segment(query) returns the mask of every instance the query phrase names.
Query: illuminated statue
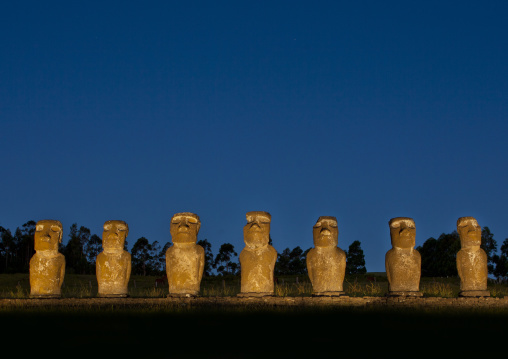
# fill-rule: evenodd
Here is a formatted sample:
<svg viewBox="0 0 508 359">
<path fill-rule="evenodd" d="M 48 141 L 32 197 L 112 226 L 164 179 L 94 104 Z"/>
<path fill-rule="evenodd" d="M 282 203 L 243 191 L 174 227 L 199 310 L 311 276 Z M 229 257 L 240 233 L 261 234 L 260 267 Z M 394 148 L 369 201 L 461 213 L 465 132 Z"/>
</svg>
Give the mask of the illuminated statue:
<svg viewBox="0 0 508 359">
<path fill-rule="evenodd" d="M 320 296 L 338 296 L 344 294 L 343 288 L 346 266 L 346 255 L 344 251 L 338 247 L 338 232 L 337 221 L 335 217 L 321 216 L 313 228 L 314 248 L 309 251 L 307 255 L 307 264 L 308 274 L 312 284 L 313 290 L 313 295 Z"/>
<path fill-rule="evenodd" d="M 127 223 L 119 220 L 111 220 L 104 223 L 102 241 L 103 252 L 98 255 L 96 261 L 96 273 L 98 284 L 98 296 L 103 297 L 126 297 L 128 294 L 128 284 L 131 272 L 131 255 L 124 248 L 125 241 L 129 231 Z"/>
<path fill-rule="evenodd" d="M 474 217 L 460 217 L 457 222 L 457 231 L 460 237 L 461 248 L 457 254 L 456 260 L 458 273 L 461 280 L 460 285 L 461 291 L 458 296 L 467 297 L 491 296 L 487 288 L 488 269 L 487 264 L 487 256 L 484 250 L 480 248 L 481 242 L 481 228 Z"/>
<path fill-rule="evenodd" d="M 421 257 L 419 252 L 414 249 L 415 243 L 415 223 L 413 219 L 405 217 L 394 218 L 389 221 L 391 241 L 393 248 L 386 253 L 385 260 L 386 271 L 389 283 L 389 296 L 423 296 L 419 290 L 419 286 L 421 274 Z"/>
<path fill-rule="evenodd" d="M 274 269 L 277 256 L 276 250 L 269 244 L 271 215 L 267 212 L 259 211 L 253 211 L 246 214 L 247 223 L 244 227 L 244 241 L 246 245 L 240 254 L 239 258 L 241 267 L 241 292 L 238 296 L 270 296 L 274 294 Z"/>
<path fill-rule="evenodd" d="M 56 220 L 42 220 L 37 222 L 34 237 L 34 248 L 36 252 L 32 257 L 29 264 L 30 278 L 30 297 L 35 298 L 57 298 L 61 296 L 61 287 L 63 283 L 65 272 L 65 256 L 58 252 L 59 244 L 62 240 L 62 224 Z"/>
<path fill-rule="evenodd" d="M 170 296 L 184 296 L 188 297 L 198 295 L 203 274 L 205 262 L 205 255 L 203 247 L 196 244 L 198 234 L 201 224 L 199 217 L 195 213 L 184 212 L 175 214 L 171 219 L 170 228 L 170 232 L 173 244 L 166 252 L 166 268 L 168 280 Z"/>
</svg>

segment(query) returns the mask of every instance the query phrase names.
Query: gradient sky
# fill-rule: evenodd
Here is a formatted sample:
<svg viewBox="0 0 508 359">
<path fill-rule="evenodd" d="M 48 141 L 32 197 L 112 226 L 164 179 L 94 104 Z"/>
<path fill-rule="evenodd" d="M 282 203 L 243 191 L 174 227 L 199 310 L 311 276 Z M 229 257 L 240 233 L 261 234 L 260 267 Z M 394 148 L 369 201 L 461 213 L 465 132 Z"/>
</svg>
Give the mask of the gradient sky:
<svg viewBox="0 0 508 359">
<path fill-rule="evenodd" d="M 337 216 L 340 248 L 346 249 L 355 239 L 362 242 L 368 271 L 384 271 L 384 255 L 390 247 L 388 220 L 402 215 L 416 219 L 416 244 L 456 229 L 456 218 L 474 215 L 481 226 L 489 226 L 499 244 L 508 236 L 508 2 L 504 1 L 357 1 L 351 2 L 251 1 L 69 2 L 11 1 L 0 5 L 0 225 L 13 230 L 28 220 L 57 219 L 64 224 L 64 239 L 68 236 L 70 224 L 76 222 L 101 236 L 104 221 L 119 218 L 129 223 L 129 246 L 142 236 L 162 244 L 170 240 L 169 221 L 174 213 L 188 211 L 199 214 L 202 224 L 199 239 L 208 238 L 215 254 L 222 243 L 230 242 L 241 252 L 246 211 L 263 210 L 272 213 L 271 235 L 277 252 L 300 245 L 304 250 L 312 246 L 312 227 L 320 215 Z"/>
</svg>

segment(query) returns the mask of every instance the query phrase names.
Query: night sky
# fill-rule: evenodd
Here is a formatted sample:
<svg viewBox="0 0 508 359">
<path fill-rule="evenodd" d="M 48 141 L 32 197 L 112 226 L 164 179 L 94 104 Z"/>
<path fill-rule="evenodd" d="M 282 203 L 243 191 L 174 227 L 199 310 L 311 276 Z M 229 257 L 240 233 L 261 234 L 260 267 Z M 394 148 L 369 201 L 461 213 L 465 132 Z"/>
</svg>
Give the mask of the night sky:
<svg viewBox="0 0 508 359">
<path fill-rule="evenodd" d="M 199 214 L 202 224 L 198 239 L 209 239 L 215 254 L 222 243 L 231 242 L 239 254 L 243 246 L 243 229 L 246 211 L 268 211 L 272 214 L 271 236 L 277 252 L 300 245 L 304 250 L 312 246 L 312 227 L 319 216 L 337 216 L 340 248 L 346 249 L 355 240 L 361 241 L 368 271 L 384 271 L 384 255 L 391 248 L 388 219 L 400 216 L 415 218 L 417 244 L 455 230 L 458 217 L 475 216 L 481 226 L 488 226 L 499 244 L 508 236 L 508 1 L 356 1 L 352 2 L 250 1 L 73 2 L 7 1 L 0 7 L 0 225 L 12 230 L 29 220 L 58 219 L 63 223 L 65 240 L 74 221 L 101 236 L 104 221 L 118 218 L 130 224 L 129 247 L 141 236 L 163 244 L 170 241 L 169 220 L 174 213 L 187 211 Z"/>
</svg>

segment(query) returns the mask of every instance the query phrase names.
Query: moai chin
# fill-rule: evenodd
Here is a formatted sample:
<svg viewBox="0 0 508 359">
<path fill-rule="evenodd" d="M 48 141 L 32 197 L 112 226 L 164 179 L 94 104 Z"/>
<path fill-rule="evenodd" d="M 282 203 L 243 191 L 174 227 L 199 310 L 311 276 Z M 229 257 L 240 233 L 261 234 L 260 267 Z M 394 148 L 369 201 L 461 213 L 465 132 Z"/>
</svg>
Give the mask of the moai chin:
<svg viewBox="0 0 508 359">
<path fill-rule="evenodd" d="M 131 255 L 124 248 L 125 241 L 129 231 L 127 223 L 120 220 L 109 220 L 104 223 L 103 229 L 102 242 L 103 252 L 99 253 L 96 259 L 96 275 L 98 283 L 98 297 L 128 297 L 128 284 L 131 272 Z"/>
<path fill-rule="evenodd" d="M 170 227 L 170 232 L 173 244 L 166 252 L 166 269 L 169 287 L 169 296 L 182 297 L 198 296 L 203 275 L 205 260 L 204 248 L 196 244 L 198 234 L 201 224 L 199 217 L 195 213 L 183 212 L 174 215 L 171 220 Z"/>
<path fill-rule="evenodd" d="M 421 257 L 419 252 L 414 249 L 415 243 L 415 223 L 413 219 L 405 217 L 398 217 L 390 220 L 389 223 L 392 248 L 386 253 L 385 260 L 385 264 L 389 285 L 389 291 L 388 296 L 423 296 L 419 291 L 419 286 L 421 274 Z"/>
<path fill-rule="evenodd" d="M 35 298 L 59 298 L 61 295 L 61 287 L 63 283 L 65 272 L 65 256 L 58 252 L 59 244 L 62 240 L 62 223 L 56 220 L 42 220 L 37 222 L 34 237 L 34 248 L 36 252 L 32 257 L 29 264 L 30 293 L 30 297 Z"/>
<path fill-rule="evenodd" d="M 484 250 L 480 248 L 481 242 L 481 228 L 474 217 L 460 217 L 457 222 L 457 231 L 459 235 L 461 244 L 461 248 L 457 254 L 456 258 L 457 268 L 460 279 L 460 291 L 459 296 L 464 297 L 479 297 L 490 296 L 490 292 L 487 289 L 488 268 L 487 265 L 487 256 Z"/>
<path fill-rule="evenodd" d="M 308 252 L 306 263 L 307 263 L 308 274 L 312 284 L 314 296 L 337 296 L 344 295 L 343 284 L 346 267 L 346 255 L 344 251 L 338 247 L 338 229 L 336 217 L 326 216 L 320 216 L 313 228 L 313 238 L 315 247 Z"/>
<path fill-rule="evenodd" d="M 269 244 L 271 215 L 267 212 L 259 211 L 253 211 L 246 214 L 247 223 L 243 228 L 245 247 L 241 252 L 239 257 L 241 268 L 241 292 L 238 296 L 272 296 L 274 293 L 274 269 L 277 256 L 276 250 Z"/>
</svg>

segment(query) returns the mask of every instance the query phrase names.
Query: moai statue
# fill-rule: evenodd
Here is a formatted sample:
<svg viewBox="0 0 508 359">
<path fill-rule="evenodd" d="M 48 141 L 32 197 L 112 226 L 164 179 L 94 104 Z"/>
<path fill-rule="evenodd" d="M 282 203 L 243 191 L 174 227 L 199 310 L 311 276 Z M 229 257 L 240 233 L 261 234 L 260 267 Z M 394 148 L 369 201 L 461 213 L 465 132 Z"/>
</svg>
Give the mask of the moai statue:
<svg viewBox="0 0 508 359">
<path fill-rule="evenodd" d="M 313 238 L 315 247 L 308 252 L 306 261 L 307 263 L 308 274 L 312 284 L 314 296 L 337 296 L 344 295 L 343 284 L 346 267 L 346 255 L 344 251 L 338 247 L 338 232 L 337 221 L 335 217 L 325 216 L 320 216 L 313 228 Z"/>
<path fill-rule="evenodd" d="M 199 217 L 193 213 L 184 212 L 175 214 L 171 219 L 170 228 L 170 232 L 173 244 L 166 252 L 166 269 L 169 287 L 169 296 L 182 297 L 198 296 L 203 275 L 205 260 L 204 248 L 196 244 L 198 234 L 201 224 Z"/>
<path fill-rule="evenodd" d="M 474 217 L 460 217 L 457 222 L 457 231 L 459 235 L 461 244 L 461 248 L 457 254 L 456 259 L 458 272 L 460 279 L 460 291 L 459 296 L 464 297 L 477 297 L 490 296 L 490 292 L 487 289 L 488 268 L 487 265 L 487 256 L 484 250 L 480 248 L 481 242 L 481 228 Z"/>
<path fill-rule="evenodd" d="M 239 258 L 241 267 L 241 292 L 238 296 L 272 296 L 274 293 L 274 269 L 277 256 L 276 250 L 269 244 L 271 215 L 267 212 L 259 211 L 254 211 L 246 213 L 247 223 L 244 227 L 244 241 L 246 245 L 240 254 Z"/>
<path fill-rule="evenodd" d="M 56 220 L 42 220 L 37 222 L 34 237 L 34 248 L 36 252 L 31 258 L 29 266 L 29 275 L 31 291 L 30 292 L 30 297 L 35 298 L 59 298 L 61 295 L 61 287 L 63 283 L 65 272 L 65 256 L 58 252 L 59 244 L 62 240 L 62 223 Z"/>
<path fill-rule="evenodd" d="M 388 296 L 423 296 L 419 290 L 419 286 L 421 274 L 421 257 L 419 252 L 414 249 L 415 243 L 415 223 L 413 219 L 405 217 L 392 218 L 389 222 L 392 248 L 386 253 L 385 260 L 385 264 L 389 285 L 389 291 Z"/>
<path fill-rule="evenodd" d="M 131 272 L 131 255 L 124 248 L 125 241 L 129 230 L 127 223 L 119 220 L 111 220 L 105 222 L 103 228 L 102 242 L 103 252 L 99 253 L 96 259 L 96 275 L 98 283 L 98 297 L 128 297 L 128 284 Z"/>
</svg>

